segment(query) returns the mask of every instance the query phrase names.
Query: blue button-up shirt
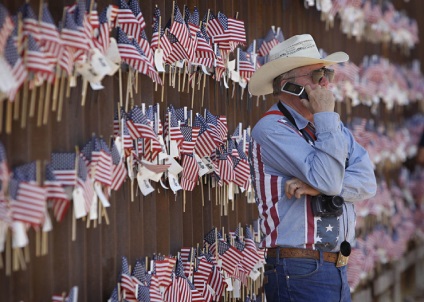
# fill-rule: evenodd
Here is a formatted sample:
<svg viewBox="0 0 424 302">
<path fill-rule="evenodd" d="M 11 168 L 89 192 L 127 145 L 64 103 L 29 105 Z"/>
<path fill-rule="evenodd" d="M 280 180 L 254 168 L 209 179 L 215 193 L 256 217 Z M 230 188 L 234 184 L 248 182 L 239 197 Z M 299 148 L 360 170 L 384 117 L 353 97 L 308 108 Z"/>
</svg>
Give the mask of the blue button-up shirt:
<svg viewBox="0 0 424 302">
<path fill-rule="evenodd" d="M 261 247 L 283 246 L 316 249 L 324 251 L 338 251 L 341 241 L 346 240 L 352 243 L 355 236 L 355 219 L 354 202 L 372 197 L 376 192 L 376 181 L 372 165 L 366 150 L 355 141 L 351 133 L 341 122 L 338 114 L 334 112 L 323 112 L 314 114 L 314 122 L 316 139 L 314 143 L 307 142 L 298 129 L 304 129 L 310 122 L 286 104 L 285 106 L 294 118 L 296 126 L 280 113 L 276 103 L 269 111 L 255 126 L 252 131 L 250 146 L 250 160 L 252 176 L 261 223 L 261 230 L 266 236 L 261 243 Z M 305 195 L 298 199 L 294 195 L 290 200 L 286 197 L 284 188 L 286 181 L 295 177 L 299 179 L 326 195 L 341 195 L 345 201 L 343 215 L 338 217 L 314 217 L 311 208 L 311 196 Z"/>
</svg>

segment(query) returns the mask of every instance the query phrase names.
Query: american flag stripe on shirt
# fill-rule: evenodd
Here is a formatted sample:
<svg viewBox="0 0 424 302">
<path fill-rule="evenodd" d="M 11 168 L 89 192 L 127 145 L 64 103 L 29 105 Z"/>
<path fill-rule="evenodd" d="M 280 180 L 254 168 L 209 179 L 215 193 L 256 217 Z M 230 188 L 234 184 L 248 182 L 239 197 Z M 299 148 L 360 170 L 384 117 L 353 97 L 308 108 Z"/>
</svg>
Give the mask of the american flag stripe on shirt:
<svg viewBox="0 0 424 302">
<path fill-rule="evenodd" d="M 259 204 L 259 214 L 261 218 L 261 229 L 265 234 L 269 234 L 260 244 L 261 248 L 276 246 L 278 231 L 279 220 L 278 209 L 276 205 L 282 185 L 282 179 L 279 177 L 271 175 L 265 173 L 264 169 L 264 165 L 262 161 L 262 157 L 260 145 L 253 140 L 252 143 L 252 152 L 256 153 L 256 158 L 253 162 L 257 174 L 253 176 L 253 181 L 256 182 L 257 194 L 263 202 Z"/>
</svg>

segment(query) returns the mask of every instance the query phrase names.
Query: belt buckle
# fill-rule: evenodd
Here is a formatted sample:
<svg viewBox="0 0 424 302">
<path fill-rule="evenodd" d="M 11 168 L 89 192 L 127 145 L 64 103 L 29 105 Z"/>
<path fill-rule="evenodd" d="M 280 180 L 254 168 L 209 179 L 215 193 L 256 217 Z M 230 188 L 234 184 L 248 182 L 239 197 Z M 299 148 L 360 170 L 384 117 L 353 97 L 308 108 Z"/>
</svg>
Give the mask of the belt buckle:
<svg viewBox="0 0 424 302">
<path fill-rule="evenodd" d="M 340 251 L 338 254 L 336 265 L 336 267 L 342 267 L 346 265 L 347 265 L 349 257 L 350 256 L 344 256 Z"/>
</svg>

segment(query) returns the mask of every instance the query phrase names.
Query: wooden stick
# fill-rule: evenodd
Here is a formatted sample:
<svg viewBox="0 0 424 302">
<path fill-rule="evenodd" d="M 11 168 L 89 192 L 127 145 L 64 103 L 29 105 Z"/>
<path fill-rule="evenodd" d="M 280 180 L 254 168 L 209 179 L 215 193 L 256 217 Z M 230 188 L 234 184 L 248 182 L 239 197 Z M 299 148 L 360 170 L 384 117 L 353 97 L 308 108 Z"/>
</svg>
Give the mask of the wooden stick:
<svg viewBox="0 0 424 302">
<path fill-rule="evenodd" d="M 29 263 L 30 261 L 30 247 L 28 243 L 24 248 L 24 254 L 26 263 Z"/>
<path fill-rule="evenodd" d="M 201 105 L 203 108 L 204 102 L 204 97 L 206 82 L 206 75 L 204 72 L 203 77 L 203 81 L 202 94 L 202 98 Z"/>
<path fill-rule="evenodd" d="M 202 181 L 203 177 L 203 175 L 200 179 L 201 192 L 202 198 L 202 206 L 204 206 L 204 186 Z"/>
<path fill-rule="evenodd" d="M 109 219 L 106 208 L 104 207 L 102 207 L 102 214 L 105 218 L 106 223 L 108 226 L 110 222 Z"/>
<path fill-rule="evenodd" d="M 75 209 L 72 213 L 72 241 L 76 241 L 76 224 Z"/>
<path fill-rule="evenodd" d="M 65 81 L 66 83 L 65 73 L 66 72 L 62 71 L 61 76 L 60 85 L 59 100 L 57 116 L 57 121 L 60 122 L 62 117 L 63 103 L 64 97 Z"/>
<path fill-rule="evenodd" d="M 16 93 L 15 99 L 14 102 L 14 113 L 13 118 L 14 120 L 18 120 L 19 119 L 20 103 L 20 91 L 19 89 Z"/>
<path fill-rule="evenodd" d="M 194 108 L 194 99 L 195 89 L 195 85 L 196 73 L 193 74 L 192 85 L 192 96 L 191 107 Z"/>
<path fill-rule="evenodd" d="M 180 91 L 184 91 L 185 87 L 186 77 L 187 70 L 187 66 L 188 65 L 184 64 L 183 77 L 182 90 Z"/>
<path fill-rule="evenodd" d="M 19 265 L 17 252 L 17 248 L 13 248 L 12 251 L 12 271 L 15 272 L 19 270 Z"/>
<path fill-rule="evenodd" d="M 54 82 L 53 92 L 52 101 L 53 99 L 52 106 L 52 111 L 56 111 L 57 110 L 58 100 L 59 86 L 60 86 L 62 71 L 59 66 L 59 64 L 57 64 L 56 67 L 56 74 Z"/>
<path fill-rule="evenodd" d="M 66 95 L 65 93 L 66 98 L 69 98 L 70 97 L 71 83 L 72 77 L 75 76 L 76 72 L 76 69 L 73 76 L 72 75 L 68 75 L 67 80 L 66 91 Z"/>
<path fill-rule="evenodd" d="M 48 121 L 50 105 L 51 91 L 52 84 L 49 82 L 47 82 L 46 85 L 47 86 L 44 103 L 44 110 L 43 121 L 43 125 L 47 125 Z"/>
<path fill-rule="evenodd" d="M 121 65 L 118 70 L 119 72 L 119 96 L 120 100 L 119 101 L 120 103 L 120 107 L 124 106 L 123 105 L 122 83 L 122 74 Z"/>
<path fill-rule="evenodd" d="M 81 106 L 85 106 L 86 97 L 88 85 L 88 80 L 84 78 L 83 79 L 82 93 L 81 96 L 82 94 Z"/>
<path fill-rule="evenodd" d="M 162 85 L 161 98 L 161 102 L 165 101 L 164 100 L 164 96 L 165 80 L 165 72 L 163 72 L 162 75 Z"/>
<path fill-rule="evenodd" d="M 183 190 L 183 212 L 185 212 L 186 200 L 186 192 L 187 191 Z"/>
<path fill-rule="evenodd" d="M 126 112 L 128 112 L 129 100 L 129 94 L 130 94 L 129 92 L 131 88 L 131 81 L 132 75 L 131 71 L 129 71 L 127 79 L 126 92 L 125 109 Z"/>
<path fill-rule="evenodd" d="M 3 129 L 4 111 L 4 107 L 5 105 L 3 101 L 0 101 L 0 132 L 1 134 Z"/>
<path fill-rule="evenodd" d="M 21 122 L 21 128 L 25 128 L 26 127 L 27 111 L 27 103 L 29 91 L 29 80 L 25 80 L 24 84 L 23 99 L 22 107 Z"/>
<path fill-rule="evenodd" d="M 2 253 L 0 253 L 0 269 L 3 269 L 4 267 L 2 255 Z"/>
<path fill-rule="evenodd" d="M 40 231 L 39 227 L 36 231 L 35 246 L 35 253 L 36 257 L 39 257 L 41 254 L 41 244 L 40 246 L 41 239 L 40 235 Z"/>
<path fill-rule="evenodd" d="M 18 263 L 20 266 L 22 270 L 26 270 L 26 264 L 24 256 L 22 252 L 22 249 L 18 248 L 17 249 L 17 253 Z"/>
<path fill-rule="evenodd" d="M 7 102 L 6 120 L 6 129 L 5 129 L 7 134 L 10 134 L 12 131 L 12 119 L 13 121 L 12 111 L 13 107 L 12 109 L 13 103 L 10 101 L 4 101 Z M 2 108 L 3 111 L 3 105 L 2 103 L 0 107 Z M 0 116 L 2 116 L 1 113 Z"/>
<path fill-rule="evenodd" d="M 11 235 L 11 231 L 10 233 L 8 229 L 6 232 L 6 237 L 5 256 L 5 260 L 6 264 L 5 271 L 6 276 L 10 276 L 12 271 L 12 258 Z"/>
<path fill-rule="evenodd" d="M 34 85 L 33 89 L 31 91 L 30 108 L 29 113 L 29 117 L 34 117 L 35 113 L 35 102 L 37 90 L 37 87 Z"/>
<path fill-rule="evenodd" d="M 37 120 L 37 127 L 39 127 L 42 125 L 43 117 L 44 98 L 45 96 L 45 86 L 43 82 L 40 87 L 40 92 L 38 105 Z"/>
<path fill-rule="evenodd" d="M 43 256 L 48 254 L 48 232 L 42 232 L 42 254 Z"/>
</svg>

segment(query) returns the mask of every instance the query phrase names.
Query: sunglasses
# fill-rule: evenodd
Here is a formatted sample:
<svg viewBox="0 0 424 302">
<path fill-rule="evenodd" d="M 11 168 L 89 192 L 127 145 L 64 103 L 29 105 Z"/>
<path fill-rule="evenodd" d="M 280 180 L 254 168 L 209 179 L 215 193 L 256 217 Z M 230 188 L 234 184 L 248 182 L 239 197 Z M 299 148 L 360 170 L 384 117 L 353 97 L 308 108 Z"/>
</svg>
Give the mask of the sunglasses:
<svg viewBox="0 0 424 302">
<path fill-rule="evenodd" d="M 319 84 L 324 76 L 328 79 L 329 83 L 330 81 L 331 83 L 334 78 L 335 72 L 333 69 L 321 68 L 322 69 L 315 70 L 307 74 L 302 75 L 298 75 L 294 77 L 290 77 L 293 78 L 295 78 L 307 76 L 311 76 L 311 78 L 314 84 Z"/>
</svg>

